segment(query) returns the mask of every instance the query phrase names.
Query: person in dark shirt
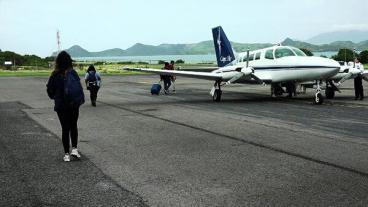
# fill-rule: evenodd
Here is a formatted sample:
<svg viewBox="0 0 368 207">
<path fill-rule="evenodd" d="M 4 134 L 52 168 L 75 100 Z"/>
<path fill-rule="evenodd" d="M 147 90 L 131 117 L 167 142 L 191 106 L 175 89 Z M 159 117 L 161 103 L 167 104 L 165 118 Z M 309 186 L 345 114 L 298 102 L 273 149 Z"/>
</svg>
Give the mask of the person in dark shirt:
<svg viewBox="0 0 368 207">
<path fill-rule="evenodd" d="M 65 154 L 63 158 L 65 162 L 70 162 L 70 155 L 77 158 L 81 158 L 79 152 L 77 148 L 78 140 L 78 130 L 77 123 L 79 115 L 79 106 L 76 107 L 69 104 L 66 98 L 64 85 L 67 73 L 74 76 L 80 81 L 79 77 L 77 73 L 72 66 L 72 60 L 70 56 L 67 52 L 63 51 L 57 55 L 55 62 L 55 68 L 52 73 L 48 81 L 47 86 L 47 92 L 49 97 L 54 100 L 54 109 L 57 113 L 61 125 L 62 131 L 62 141 L 64 149 Z M 72 145 L 72 150 L 70 154 L 70 138 Z"/>
<path fill-rule="evenodd" d="M 354 64 L 354 68 L 356 68 L 361 71 L 361 73 L 357 75 L 358 76 L 354 78 L 354 82 L 355 96 L 355 100 L 362 100 L 364 99 L 364 95 L 363 82 L 362 84 L 363 77 L 362 75 L 364 71 L 364 66 L 360 63 L 358 58 L 356 58 Z"/>
</svg>

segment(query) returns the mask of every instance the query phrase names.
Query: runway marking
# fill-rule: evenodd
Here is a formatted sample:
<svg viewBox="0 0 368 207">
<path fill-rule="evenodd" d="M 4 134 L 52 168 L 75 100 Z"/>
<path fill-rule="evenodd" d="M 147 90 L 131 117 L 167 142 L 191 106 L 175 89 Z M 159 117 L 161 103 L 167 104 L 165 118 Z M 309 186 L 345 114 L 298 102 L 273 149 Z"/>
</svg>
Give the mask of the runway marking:
<svg viewBox="0 0 368 207">
<path fill-rule="evenodd" d="M 368 173 L 367 172 L 363 172 L 353 168 L 343 166 L 326 161 L 321 160 L 304 155 L 289 151 L 288 151 L 278 148 L 249 140 L 245 140 L 243 139 L 212 131 L 182 123 L 163 118 L 137 111 L 121 106 L 107 103 L 100 101 L 98 101 L 99 103 L 104 104 L 111 107 L 125 110 L 133 113 L 152 118 L 157 119 L 168 122 L 173 124 L 182 126 L 196 130 L 204 132 L 236 141 L 251 145 L 280 153 L 306 160 L 320 164 L 336 168 L 342 170 L 350 172 L 366 177 L 368 177 Z"/>
</svg>

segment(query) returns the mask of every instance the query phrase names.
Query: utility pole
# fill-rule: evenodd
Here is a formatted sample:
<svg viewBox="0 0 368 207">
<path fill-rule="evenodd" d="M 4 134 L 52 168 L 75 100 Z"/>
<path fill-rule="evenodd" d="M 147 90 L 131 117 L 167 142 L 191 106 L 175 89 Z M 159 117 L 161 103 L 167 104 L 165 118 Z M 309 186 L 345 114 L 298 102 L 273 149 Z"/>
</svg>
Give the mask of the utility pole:
<svg viewBox="0 0 368 207">
<path fill-rule="evenodd" d="M 61 51 L 61 45 L 60 36 L 60 32 L 61 31 L 57 30 L 57 38 L 58 52 L 59 54 Z"/>
<path fill-rule="evenodd" d="M 357 49 L 353 48 L 353 63 L 355 69 L 355 54 L 356 50 Z"/>
</svg>

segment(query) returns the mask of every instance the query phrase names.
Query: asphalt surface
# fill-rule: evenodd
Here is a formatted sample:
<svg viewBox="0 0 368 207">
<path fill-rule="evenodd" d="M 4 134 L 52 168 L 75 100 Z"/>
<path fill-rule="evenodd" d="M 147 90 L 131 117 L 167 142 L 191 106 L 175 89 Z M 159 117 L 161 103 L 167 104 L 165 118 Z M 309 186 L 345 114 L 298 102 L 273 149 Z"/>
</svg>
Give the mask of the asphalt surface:
<svg viewBox="0 0 368 207">
<path fill-rule="evenodd" d="M 62 162 L 60 150 L 60 140 L 51 132 L 45 129 L 27 116 L 22 110 L 28 108 L 24 105 L 17 102 L 9 102 L 7 103 L 0 103 L 0 159 L 0 193 L 1 197 L 0 202 L 0 206 L 145 206 L 143 200 L 138 196 L 124 189 L 113 180 L 104 174 L 86 156 L 69 163 Z"/>
<path fill-rule="evenodd" d="M 33 177 L 26 181 L 27 188 L 1 189 L 1 194 L 9 197 L 6 204 L 17 204 L 18 200 L 29 201 L 33 192 L 39 196 L 33 201 L 57 205 L 64 192 L 52 190 L 53 183 L 45 172 L 51 171 L 62 187 L 67 180 L 65 174 L 75 171 L 70 181 L 75 184 L 70 190 L 75 193 L 81 185 L 86 187 L 80 201 L 70 194 L 70 200 L 78 200 L 80 205 L 99 206 L 96 183 L 110 183 L 114 191 L 103 191 L 111 198 L 116 197 L 115 202 L 124 205 L 175 206 L 368 206 L 368 101 L 354 101 L 352 82 L 345 82 L 343 92 L 321 106 L 312 104 L 313 92 L 290 99 L 269 97 L 269 87 L 255 86 L 233 86 L 224 88 L 223 100 L 220 104 L 212 102 L 209 91 L 213 83 L 207 81 L 179 78 L 176 85 L 176 94 L 156 96 L 149 95 L 150 86 L 158 77 L 138 75 L 122 77 L 105 77 L 96 108 L 90 106 L 89 100 L 81 109 L 79 123 L 80 142 L 79 147 L 84 157 L 81 161 L 62 163 L 62 144 L 55 137 L 61 135 L 59 123 L 45 92 L 46 78 L 0 78 L 0 100 L 1 112 L 1 154 L 10 158 L 2 159 L 2 166 L 18 166 L 0 172 L 7 186 L 22 185 L 22 178 Z M 36 167 L 40 160 L 46 163 L 32 169 L 26 163 L 31 162 Z M 45 198 L 37 194 L 38 190 L 47 192 Z M 27 172 L 40 177 L 34 180 L 34 176 L 22 176 Z M 43 148 L 41 142 L 46 144 L 45 153 L 39 153 Z"/>
</svg>

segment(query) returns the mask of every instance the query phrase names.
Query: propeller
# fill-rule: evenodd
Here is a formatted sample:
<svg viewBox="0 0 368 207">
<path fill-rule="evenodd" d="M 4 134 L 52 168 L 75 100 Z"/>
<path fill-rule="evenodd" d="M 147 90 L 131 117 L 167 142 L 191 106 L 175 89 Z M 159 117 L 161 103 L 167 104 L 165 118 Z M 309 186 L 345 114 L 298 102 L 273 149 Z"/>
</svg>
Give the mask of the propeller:
<svg viewBox="0 0 368 207">
<path fill-rule="evenodd" d="M 243 77 L 247 76 L 253 73 L 254 69 L 249 67 L 245 68 L 242 68 L 239 72 L 238 74 L 237 74 L 232 78 L 228 81 L 226 83 L 227 85 L 231 84 L 235 82 Z"/>
<path fill-rule="evenodd" d="M 355 76 L 362 73 L 361 72 L 359 69 L 353 68 L 349 68 L 349 71 L 347 75 L 345 76 L 339 81 L 337 85 L 339 86 L 344 82 L 349 79 L 350 79 L 354 76 Z"/>
<path fill-rule="evenodd" d="M 249 76 L 253 78 L 255 80 L 260 84 L 265 85 L 265 84 L 260 78 L 255 75 L 254 74 L 254 68 L 250 67 L 249 66 L 249 48 L 247 51 L 247 58 L 246 67 L 241 69 L 237 75 L 236 75 L 228 81 L 226 82 L 226 86 L 227 85 L 231 84 L 235 82 L 243 77 Z"/>
</svg>

